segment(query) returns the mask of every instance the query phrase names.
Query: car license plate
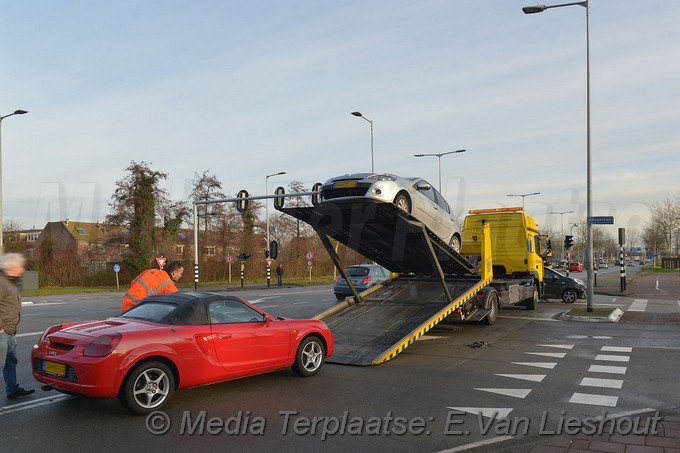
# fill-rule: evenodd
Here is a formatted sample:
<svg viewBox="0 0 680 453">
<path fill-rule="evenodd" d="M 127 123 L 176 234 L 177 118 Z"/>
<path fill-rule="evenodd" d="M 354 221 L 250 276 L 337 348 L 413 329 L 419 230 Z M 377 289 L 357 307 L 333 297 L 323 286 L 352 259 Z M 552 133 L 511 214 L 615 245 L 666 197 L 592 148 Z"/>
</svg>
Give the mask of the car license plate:
<svg viewBox="0 0 680 453">
<path fill-rule="evenodd" d="M 57 375 L 62 377 L 66 375 L 66 365 L 64 364 L 47 361 L 44 361 L 43 368 L 46 373 Z"/>
<path fill-rule="evenodd" d="M 356 188 L 358 184 L 357 183 L 356 181 L 340 181 L 342 182 L 337 182 L 334 184 L 334 188 L 338 189 L 347 188 Z"/>
</svg>

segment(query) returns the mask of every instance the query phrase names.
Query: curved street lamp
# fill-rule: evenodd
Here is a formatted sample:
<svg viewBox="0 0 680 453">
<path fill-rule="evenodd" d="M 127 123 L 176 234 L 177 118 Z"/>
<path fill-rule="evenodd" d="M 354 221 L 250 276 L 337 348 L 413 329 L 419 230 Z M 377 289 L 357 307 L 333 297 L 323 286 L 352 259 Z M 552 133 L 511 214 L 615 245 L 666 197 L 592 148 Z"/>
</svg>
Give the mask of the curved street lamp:
<svg viewBox="0 0 680 453">
<path fill-rule="evenodd" d="M 585 8 L 586 16 L 586 62 L 587 130 L 587 210 L 585 259 L 587 272 L 587 312 L 593 312 L 593 285 L 594 281 L 593 266 L 593 244 L 592 225 L 590 222 L 592 215 L 592 170 L 591 134 L 590 83 L 590 56 L 589 33 L 589 18 L 590 14 L 589 5 L 589 0 L 553 5 L 540 5 L 524 7 L 522 9 L 525 14 L 530 14 L 539 13 L 551 8 L 571 6 L 581 6 Z"/>
<path fill-rule="evenodd" d="M 414 157 L 438 157 L 439 163 L 439 191 L 441 194 L 442 190 L 441 167 L 441 158 L 442 156 L 450 154 L 466 152 L 465 148 L 459 150 L 451 151 L 443 153 L 417 154 L 414 154 Z"/>
<path fill-rule="evenodd" d="M 507 194 L 508 197 L 522 197 L 522 206 L 524 210 L 525 204 L 525 197 L 530 196 L 537 195 L 541 193 L 539 192 L 533 192 L 535 193 L 517 194 Z"/>
<path fill-rule="evenodd" d="M 0 117 L 0 253 L 4 253 L 4 233 L 3 229 L 2 206 L 2 147 L 1 132 L 2 120 L 11 116 L 16 115 L 23 115 L 29 112 L 25 110 L 19 109 L 11 113 Z"/>
<path fill-rule="evenodd" d="M 373 121 L 369 119 L 362 115 L 362 113 L 361 113 L 357 111 L 351 113 L 353 116 L 361 118 L 365 120 L 370 123 L 371 151 L 371 173 L 374 173 L 374 148 Z"/>
</svg>

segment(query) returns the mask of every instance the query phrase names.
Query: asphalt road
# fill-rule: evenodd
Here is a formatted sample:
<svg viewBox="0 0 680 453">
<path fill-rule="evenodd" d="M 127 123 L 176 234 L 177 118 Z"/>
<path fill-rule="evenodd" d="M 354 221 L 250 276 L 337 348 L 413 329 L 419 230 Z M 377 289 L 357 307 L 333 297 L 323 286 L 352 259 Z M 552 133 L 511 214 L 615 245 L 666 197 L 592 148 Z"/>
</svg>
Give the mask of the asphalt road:
<svg viewBox="0 0 680 453">
<path fill-rule="evenodd" d="M 315 378 L 298 378 L 290 370 L 178 392 L 162 414 L 153 419 L 130 415 L 114 400 L 90 400 L 41 391 L 25 399 L 0 402 L 3 451 L 64 451 L 81 450 L 118 451 L 147 446 L 168 451 L 387 451 L 464 451 L 454 449 L 479 445 L 479 451 L 528 451 L 529 445 L 548 436 L 571 418 L 640 414 L 649 410 L 671 410 L 678 406 L 680 362 L 680 331 L 675 324 L 587 323 L 559 320 L 559 315 L 573 306 L 556 301 L 540 302 L 535 312 L 517 308 L 503 309 L 495 325 L 448 324 L 432 331 L 391 361 L 375 367 L 357 367 L 327 364 Z M 19 343 L 19 379 L 23 386 L 38 388 L 29 371 L 30 349 L 46 326 L 65 320 L 101 319 L 119 312 L 120 295 L 33 298 L 24 308 Z M 309 317 L 336 303 L 330 286 L 321 287 L 250 290 L 238 293 L 272 314 L 293 317 Z M 644 299 L 644 313 L 680 312 L 678 301 L 596 295 L 596 305 L 639 311 Z M 165 434 L 151 432 L 165 427 L 166 420 L 171 422 Z"/>
</svg>

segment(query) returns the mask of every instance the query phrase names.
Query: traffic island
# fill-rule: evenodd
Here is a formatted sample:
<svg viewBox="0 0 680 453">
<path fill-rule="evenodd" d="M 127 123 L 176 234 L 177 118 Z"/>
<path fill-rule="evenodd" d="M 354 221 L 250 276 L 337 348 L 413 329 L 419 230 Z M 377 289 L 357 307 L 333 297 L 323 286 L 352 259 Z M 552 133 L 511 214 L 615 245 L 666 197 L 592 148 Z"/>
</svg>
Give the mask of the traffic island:
<svg viewBox="0 0 680 453">
<path fill-rule="evenodd" d="M 565 312 L 560 315 L 560 319 L 584 322 L 618 322 L 623 314 L 623 311 L 617 308 L 616 309 L 606 308 L 595 308 L 589 313 L 586 308 L 578 307 Z"/>
</svg>

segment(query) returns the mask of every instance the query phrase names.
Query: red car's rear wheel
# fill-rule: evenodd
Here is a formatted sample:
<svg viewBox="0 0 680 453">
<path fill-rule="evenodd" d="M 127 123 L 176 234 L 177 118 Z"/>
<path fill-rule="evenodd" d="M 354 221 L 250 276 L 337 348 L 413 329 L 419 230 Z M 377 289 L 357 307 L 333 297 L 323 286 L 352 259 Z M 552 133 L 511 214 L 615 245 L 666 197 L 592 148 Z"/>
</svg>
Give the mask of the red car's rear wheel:
<svg viewBox="0 0 680 453">
<path fill-rule="evenodd" d="M 119 398 L 123 405 L 133 412 L 142 415 L 148 414 L 155 410 L 159 410 L 170 398 L 174 392 L 175 384 L 174 375 L 168 366 L 161 362 L 152 361 L 143 363 L 134 368 L 125 379 Z"/>
</svg>

